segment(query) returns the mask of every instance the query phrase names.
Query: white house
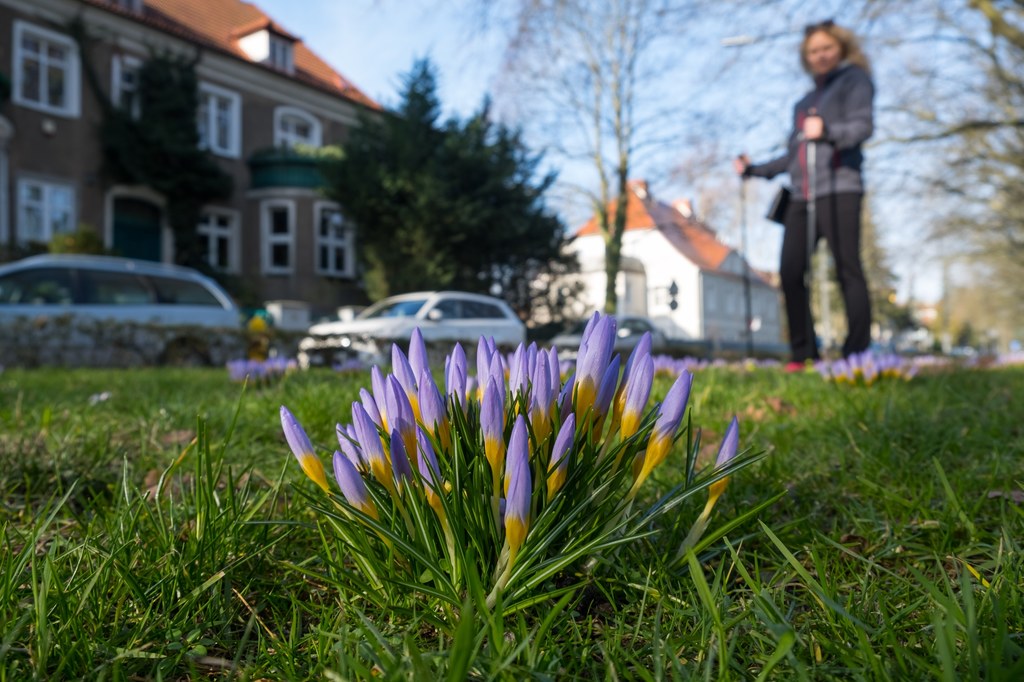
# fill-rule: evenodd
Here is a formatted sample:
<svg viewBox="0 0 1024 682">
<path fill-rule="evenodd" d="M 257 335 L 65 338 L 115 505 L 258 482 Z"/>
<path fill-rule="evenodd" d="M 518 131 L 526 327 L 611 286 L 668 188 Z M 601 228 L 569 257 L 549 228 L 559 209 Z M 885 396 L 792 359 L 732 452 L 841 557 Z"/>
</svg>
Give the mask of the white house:
<svg viewBox="0 0 1024 682">
<path fill-rule="evenodd" d="M 622 247 L 622 266 L 617 280 L 618 314 L 642 315 L 671 324 L 679 337 L 717 343 L 738 343 L 746 341 L 745 285 L 749 282 L 754 345 L 763 346 L 783 343 L 780 293 L 764 275 L 751 268 L 739 253 L 719 241 L 711 228 L 694 218 L 688 202 L 680 201 L 670 205 L 657 200 L 650 194 L 646 181 L 634 180 L 629 183 L 627 218 Z M 603 307 L 606 285 L 604 262 L 605 245 L 595 217 L 577 230 L 571 246 L 580 261 L 583 290 L 577 312 L 580 316 Z M 610 216 L 614 214 L 615 200 L 609 206 Z"/>
</svg>

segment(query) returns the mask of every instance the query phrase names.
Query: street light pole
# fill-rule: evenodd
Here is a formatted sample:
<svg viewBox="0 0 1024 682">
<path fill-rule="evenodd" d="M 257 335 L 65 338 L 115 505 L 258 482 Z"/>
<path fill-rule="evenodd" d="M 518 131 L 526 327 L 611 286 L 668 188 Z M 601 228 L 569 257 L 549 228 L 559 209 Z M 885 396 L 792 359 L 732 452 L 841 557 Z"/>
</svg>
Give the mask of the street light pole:
<svg viewBox="0 0 1024 682">
<path fill-rule="evenodd" d="M 747 239 L 746 178 L 741 176 L 740 194 L 741 232 L 741 248 L 745 309 L 745 328 L 747 355 L 748 359 L 753 357 L 753 334 L 752 313 L 750 267 L 747 252 Z"/>
</svg>

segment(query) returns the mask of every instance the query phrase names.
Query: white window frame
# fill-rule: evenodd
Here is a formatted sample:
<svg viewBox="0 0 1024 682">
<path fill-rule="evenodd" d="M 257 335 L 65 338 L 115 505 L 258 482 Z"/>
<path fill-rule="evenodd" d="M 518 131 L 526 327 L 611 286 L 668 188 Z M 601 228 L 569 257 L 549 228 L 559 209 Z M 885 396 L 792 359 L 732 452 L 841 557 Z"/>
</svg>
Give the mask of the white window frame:
<svg viewBox="0 0 1024 682">
<path fill-rule="evenodd" d="M 211 98 L 222 98 L 228 100 L 229 109 L 230 125 L 228 145 L 224 147 L 215 145 L 213 132 L 216 127 L 216 108 L 206 107 L 206 113 L 207 139 L 204 143 L 201 139 L 200 146 L 218 155 L 229 158 L 241 158 L 241 128 L 242 124 L 241 97 L 239 93 L 207 82 L 200 82 L 198 87 L 200 102 L 200 107 L 196 113 L 198 126 L 203 102 Z"/>
<path fill-rule="evenodd" d="M 17 105 L 55 115 L 68 118 L 78 118 L 80 114 L 80 92 L 81 88 L 80 61 L 77 44 L 71 37 L 22 20 L 14 20 L 13 26 L 12 81 L 12 101 Z M 66 49 L 68 57 L 65 73 L 65 103 L 63 107 L 52 106 L 45 102 L 26 99 L 22 94 L 23 78 L 22 71 L 23 61 L 26 57 L 22 45 L 22 38 L 27 32 L 44 43 L 54 43 Z M 41 62 L 40 79 L 40 96 L 45 97 L 46 88 L 45 59 Z"/>
<path fill-rule="evenodd" d="M 121 97 L 125 90 L 123 86 L 123 76 L 125 72 L 132 71 L 136 72 L 135 97 L 132 103 L 130 114 L 132 119 L 137 120 L 141 117 L 141 103 L 139 97 L 138 73 L 143 63 L 142 59 L 134 56 L 122 54 L 117 54 L 112 57 L 111 70 L 111 102 L 116 107 L 122 107 Z"/>
<path fill-rule="evenodd" d="M 325 211 L 341 212 L 338 204 L 331 202 L 316 202 L 314 206 L 314 222 L 313 227 L 314 239 L 313 262 L 314 272 L 319 276 L 335 278 L 353 278 L 355 274 L 355 230 L 351 225 L 347 226 L 346 236 L 340 239 L 332 237 L 326 238 L 322 237 L 320 231 L 320 224 Z M 320 267 L 320 250 L 323 245 L 329 248 L 343 247 L 345 251 L 345 261 L 343 270 L 337 270 L 331 265 L 325 269 Z M 329 263 L 333 263 L 333 259 L 329 259 Z M 344 221 L 348 221 L 342 216 Z"/>
<path fill-rule="evenodd" d="M 208 264 L 216 270 L 230 274 L 237 274 L 240 270 L 240 216 L 237 210 L 213 206 L 207 206 L 202 209 L 200 215 L 200 221 L 197 225 L 197 233 L 206 241 L 207 253 L 212 255 L 215 251 L 212 247 L 215 243 L 215 237 L 225 236 L 228 240 L 228 261 L 225 267 L 221 267 L 217 264 L 208 260 Z M 213 216 L 228 218 L 228 226 L 224 228 L 204 222 L 205 216 Z"/>
<path fill-rule="evenodd" d="M 322 127 L 319 119 L 302 109 L 294 106 L 277 106 L 274 111 L 274 146 L 292 148 L 296 143 L 290 133 L 282 129 L 284 122 L 289 118 L 297 118 L 310 125 L 310 140 L 301 142 L 316 147 L 322 146 Z"/>
<path fill-rule="evenodd" d="M 23 177 L 18 179 L 16 190 L 17 204 L 15 234 L 17 244 L 27 244 L 29 240 L 23 231 L 25 221 L 24 212 L 27 208 L 24 201 L 24 192 L 26 187 L 34 185 L 42 189 L 42 197 L 41 206 L 43 234 L 39 242 L 48 243 L 56 234 L 53 230 L 52 201 L 51 197 L 54 190 L 66 190 L 70 192 L 70 206 L 69 231 L 61 234 L 73 233 L 77 228 L 76 216 L 77 210 L 77 194 L 73 183 L 46 180 L 30 177 Z"/>
<path fill-rule="evenodd" d="M 260 249 L 261 253 L 261 269 L 263 275 L 289 275 L 294 273 L 296 258 L 295 248 L 296 240 L 296 207 L 294 201 L 285 199 L 271 199 L 261 202 L 260 207 L 261 239 Z M 289 224 L 289 235 L 276 235 L 272 233 L 271 211 L 277 208 L 287 208 Z M 276 244 L 287 244 L 289 248 L 289 264 L 285 267 L 272 265 L 272 246 Z"/>
</svg>

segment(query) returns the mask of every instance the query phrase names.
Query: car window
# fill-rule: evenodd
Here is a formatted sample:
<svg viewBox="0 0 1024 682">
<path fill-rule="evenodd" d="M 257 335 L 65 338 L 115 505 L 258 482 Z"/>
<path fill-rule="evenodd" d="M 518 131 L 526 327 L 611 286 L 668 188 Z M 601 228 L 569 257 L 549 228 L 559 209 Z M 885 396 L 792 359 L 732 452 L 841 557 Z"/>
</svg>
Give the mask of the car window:
<svg viewBox="0 0 1024 682">
<path fill-rule="evenodd" d="M 219 300 L 199 282 L 174 278 L 157 276 L 151 276 L 147 278 L 155 288 L 160 304 L 185 305 L 191 305 L 223 307 Z"/>
<path fill-rule="evenodd" d="M 47 304 L 66 305 L 73 302 L 73 286 L 71 273 L 68 269 L 52 268 L 38 268 L 14 272 L 0 279 L 0 303 L 5 304 L 40 305 Z"/>
<path fill-rule="evenodd" d="M 153 291 L 142 278 L 134 274 L 81 269 L 80 274 L 82 281 L 85 304 L 114 305 L 140 305 L 156 303 L 156 299 Z"/>
<path fill-rule="evenodd" d="M 465 318 L 504 319 L 506 316 L 500 307 L 486 302 L 466 300 L 462 302 L 463 308 L 462 313 Z"/>
<path fill-rule="evenodd" d="M 619 329 L 618 336 L 623 337 L 637 335 L 641 335 L 646 332 L 653 331 L 652 325 L 642 320 L 626 320 L 621 322 Z"/>
<path fill-rule="evenodd" d="M 426 301 L 425 299 L 408 299 L 396 301 L 382 301 L 369 308 L 358 316 L 359 319 L 365 319 L 395 317 L 407 317 L 414 316 L 422 307 Z"/>
<path fill-rule="evenodd" d="M 456 299 L 445 299 L 438 302 L 427 316 L 434 320 L 435 312 L 440 315 L 440 319 L 459 319 L 464 317 L 463 308 L 464 302 Z"/>
</svg>

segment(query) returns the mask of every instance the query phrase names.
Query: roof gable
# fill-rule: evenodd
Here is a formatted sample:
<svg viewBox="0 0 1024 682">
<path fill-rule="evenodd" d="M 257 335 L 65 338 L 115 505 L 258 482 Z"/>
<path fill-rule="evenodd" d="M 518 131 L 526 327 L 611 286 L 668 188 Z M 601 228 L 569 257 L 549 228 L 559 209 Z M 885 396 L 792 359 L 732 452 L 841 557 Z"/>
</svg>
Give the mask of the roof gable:
<svg viewBox="0 0 1024 682">
<path fill-rule="evenodd" d="M 685 203 L 674 206 L 655 200 L 649 191 L 647 182 L 642 180 L 629 181 L 626 209 L 626 231 L 657 229 L 678 252 L 704 270 L 717 270 L 733 250 L 719 241 L 712 229 L 680 211 L 685 208 Z M 600 234 L 596 215 L 576 231 L 576 237 Z M 608 203 L 609 220 L 613 220 L 616 213 L 616 199 Z"/>
<path fill-rule="evenodd" d="M 157 29 L 201 45 L 214 48 L 255 65 L 281 74 L 281 72 L 251 59 L 239 44 L 239 40 L 257 30 L 266 30 L 294 42 L 293 51 L 294 73 L 286 76 L 332 94 L 343 97 L 373 109 L 381 109 L 380 105 L 366 95 L 311 50 L 298 38 L 289 32 L 255 5 L 241 0 L 144 0 L 142 14 L 127 11 L 112 3 L 101 0 L 85 0 L 90 4 L 110 10 L 150 25 Z"/>
</svg>

